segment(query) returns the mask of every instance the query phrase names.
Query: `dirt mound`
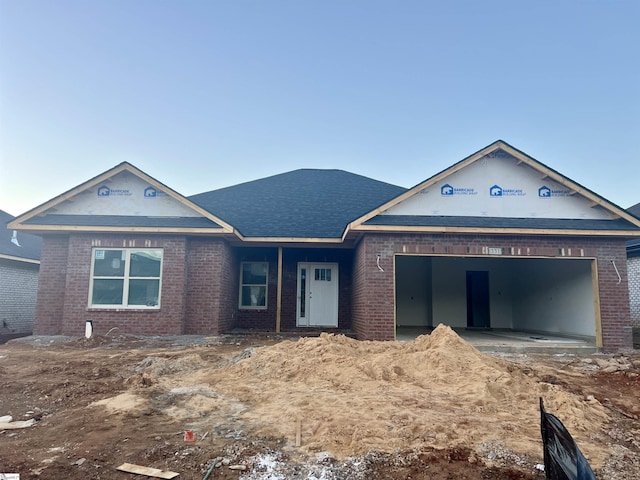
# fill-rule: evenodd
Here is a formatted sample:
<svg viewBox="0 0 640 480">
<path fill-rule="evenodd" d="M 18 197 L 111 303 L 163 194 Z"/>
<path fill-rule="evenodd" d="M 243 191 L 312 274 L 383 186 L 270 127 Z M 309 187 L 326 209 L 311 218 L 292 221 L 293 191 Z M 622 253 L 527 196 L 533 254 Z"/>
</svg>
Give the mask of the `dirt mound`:
<svg viewBox="0 0 640 480">
<path fill-rule="evenodd" d="M 158 356 L 150 356 L 144 359 L 135 369 L 138 374 L 145 374 L 154 377 L 192 371 L 198 369 L 205 367 L 207 365 L 200 355 L 196 354 L 172 357 Z"/>
<path fill-rule="evenodd" d="M 302 448 L 308 452 L 329 451 L 338 457 L 362 454 L 374 448 L 388 451 L 420 447 L 449 448 L 456 446 L 478 449 L 497 444 L 521 454 L 539 457 L 541 450 L 538 399 L 543 396 L 548 410 L 560 417 L 580 444 L 583 451 L 593 464 L 599 464 L 606 454 L 598 443 L 598 437 L 608 420 L 605 408 L 592 398 L 588 401 L 534 377 L 514 365 L 481 353 L 464 341 L 451 328 L 440 325 L 433 332 L 408 343 L 359 341 L 340 335 L 324 334 L 317 338 L 305 338 L 256 349 L 253 355 L 225 368 L 210 372 L 206 380 L 219 393 L 236 398 L 250 408 L 242 415 L 245 421 L 255 426 L 258 434 L 293 439 L 300 429 Z"/>
<path fill-rule="evenodd" d="M 37 419 L 32 427 L 0 432 L 0 455 L 3 471 L 21 472 L 25 478 L 126 479 L 132 475 L 114 470 L 124 462 L 179 472 L 181 478 L 201 478 L 216 463 L 213 476 L 222 480 L 292 478 L 460 479 L 497 478 L 541 479 L 545 475 L 534 467 L 543 461 L 539 427 L 538 396 L 543 395 L 547 408 L 567 424 L 600 479 L 621 480 L 640 477 L 640 451 L 637 394 L 640 384 L 640 355 L 606 355 L 480 354 L 446 328 L 438 328 L 432 334 L 403 345 L 395 342 L 360 342 L 333 335 L 276 344 L 281 338 L 233 337 L 201 342 L 193 339 L 139 338 L 140 349 L 133 348 L 129 338 L 103 345 L 69 344 L 70 339 L 55 337 L 20 338 L 0 347 L 0 413 L 22 420 Z M 184 430 L 193 430 L 196 442 L 184 442 Z M 247 466 L 242 475 L 230 466 Z M 299 427 L 301 448 L 295 447 Z"/>
</svg>

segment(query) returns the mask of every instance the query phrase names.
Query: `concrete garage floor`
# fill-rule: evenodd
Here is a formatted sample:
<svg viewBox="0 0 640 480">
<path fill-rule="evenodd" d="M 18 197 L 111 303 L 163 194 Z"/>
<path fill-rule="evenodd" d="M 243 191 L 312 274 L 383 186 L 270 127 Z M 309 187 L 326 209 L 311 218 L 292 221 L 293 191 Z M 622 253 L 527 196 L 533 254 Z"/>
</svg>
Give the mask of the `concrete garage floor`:
<svg viewBox="0 0 640 480">
<path fill-rule="evenodd" d="M 512 353 L 587 354 L 597 353 L 598 349 L 595 344 L 595 340 L 549 334 L 535 333 L 501 329 L 479 330 L 471 330 L 454 328 L 455 332 L 463 339 L 481 351 Z M 434 328 L 428 327 L 396 327 L 396 340 L 403 342 L 414 340 L 417 336 L 430 333 Z"/>
</svg>

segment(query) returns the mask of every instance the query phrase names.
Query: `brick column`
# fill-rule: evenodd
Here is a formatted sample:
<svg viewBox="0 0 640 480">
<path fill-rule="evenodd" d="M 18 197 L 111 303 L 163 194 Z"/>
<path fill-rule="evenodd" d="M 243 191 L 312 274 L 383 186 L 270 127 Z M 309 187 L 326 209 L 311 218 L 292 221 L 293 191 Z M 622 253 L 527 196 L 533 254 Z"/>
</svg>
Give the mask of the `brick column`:
<svg viewBox="0 0 640 480">
<path fill-rule="evenodd" d="M 41 254 L 41 264 L 38 285 L 38 299 L 35 322 L 33 332 L 37 335 L 57 335 L 62 333 L 68 251 L 68 236 L 47 236 L 43 238 Z"/>
<path fill-rule="evenodd" d="M 388 237 L 368 235 L 357 246 L 354 260 L 353 281 L 352 328 L 358 339 L 365 340 L 395 340 L 394 274 L 392 240 Z M 377 258 L 380 254 L 379 269 Z"/>
</svg>

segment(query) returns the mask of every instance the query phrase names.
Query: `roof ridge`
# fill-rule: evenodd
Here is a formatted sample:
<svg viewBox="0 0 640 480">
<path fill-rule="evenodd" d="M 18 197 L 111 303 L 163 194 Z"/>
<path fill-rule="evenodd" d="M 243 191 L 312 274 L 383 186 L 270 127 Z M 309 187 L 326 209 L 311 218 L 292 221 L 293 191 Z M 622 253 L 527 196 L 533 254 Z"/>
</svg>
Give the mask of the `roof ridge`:
<svg viewBox="0 0 640 480">
<path fill-rule="evenodd" d="M 270 182 L 279 177 L 284 177 L 288 175 L 293 175 L 297 173 L 309 172 L 326 173 L 340 173 L 385 185 L 397 188 L 407 189 L 406 188 L 364 175 L 337 168 L 322 168 L 305 167 L 283 172 L 234 184 L 202 192 L 187 196 L 188 199 L 192 199 L 215 192 L 222 192 L 240 188 L 253 184 Z"/>
</svg>

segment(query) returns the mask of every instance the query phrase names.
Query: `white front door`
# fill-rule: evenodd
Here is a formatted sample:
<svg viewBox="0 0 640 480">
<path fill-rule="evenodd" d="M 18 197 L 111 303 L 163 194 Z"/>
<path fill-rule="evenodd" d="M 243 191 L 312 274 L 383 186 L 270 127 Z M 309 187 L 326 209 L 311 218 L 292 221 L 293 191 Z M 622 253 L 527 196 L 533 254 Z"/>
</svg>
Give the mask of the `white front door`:
<svg viewBox="0 0 640 480">
<path fill-rule="evenodd" d="M 333 263 L 298 263 L 297 309 L 297 326 L 328 327 L 338 327 L 338 265 Z"/>
</svg>

